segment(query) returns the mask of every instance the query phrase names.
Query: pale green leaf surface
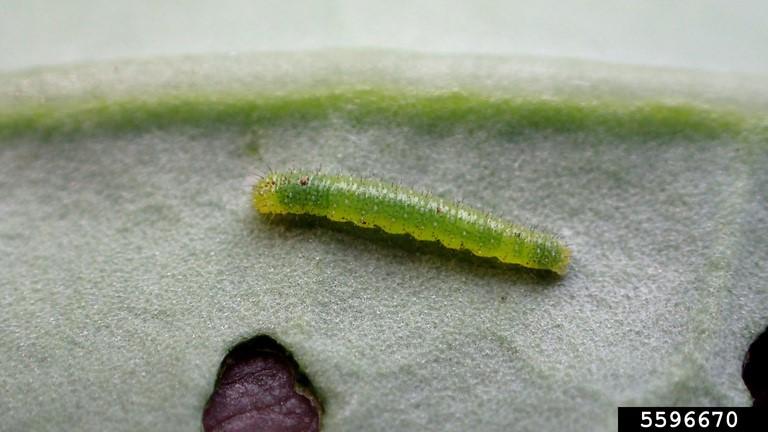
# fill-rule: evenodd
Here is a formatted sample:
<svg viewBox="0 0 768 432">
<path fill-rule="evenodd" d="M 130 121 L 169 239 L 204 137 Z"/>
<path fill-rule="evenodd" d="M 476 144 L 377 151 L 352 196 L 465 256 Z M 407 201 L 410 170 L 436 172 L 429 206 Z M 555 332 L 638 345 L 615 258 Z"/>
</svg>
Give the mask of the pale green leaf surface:
<svg viewBox="0 0 768 432">
<path fill-rule="evenodd" d="M 324 430 L 613 430 L 617 405 L 745 405 L 751 400 L 739 377 L 742 358 L 750 341 L 768 322 L 768 206 L 767 87 L 760 78 L 527 58 L 427 56 L 389 52 L 342 52 L 189 58 L 43 69 L 4 75 L 0 83 L 0 398 L 4 430 L 197 430 L 221 358 L 237 341 L 268 332 L 288 347 L 312 380 L 325 405 Z M 260 173 L 294 167 L 313 167 L 395 181 L 558 232 L 574 251 L 571 271 L 561 279 L 385 235 L 312 221 L 270 222 L 256 215 L 250 204 L 250 187 Z"/>
</svg>

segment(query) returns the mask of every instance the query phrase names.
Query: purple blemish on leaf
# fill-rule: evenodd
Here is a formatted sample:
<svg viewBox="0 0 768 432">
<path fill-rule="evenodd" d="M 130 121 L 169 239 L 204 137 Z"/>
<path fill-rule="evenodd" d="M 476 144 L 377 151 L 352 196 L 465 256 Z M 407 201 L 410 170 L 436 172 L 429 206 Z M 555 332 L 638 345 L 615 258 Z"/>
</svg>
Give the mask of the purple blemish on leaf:
<svg viewBox="0 0 768 432">
<path fill-rule="evenodd" d="M 321 406 L 311 391 L 311 386 L 305 376 L 299 372 L 297 364 L 282 346 L 268 336 L 259 336 L 235 347 L 223 360 L 215 388 L 206 405 L 203 415 L 203 424 L 205 432 L 237 432 L 252 431 L 275 432 L 315 432 L 319 430 Z"/>
</svg>

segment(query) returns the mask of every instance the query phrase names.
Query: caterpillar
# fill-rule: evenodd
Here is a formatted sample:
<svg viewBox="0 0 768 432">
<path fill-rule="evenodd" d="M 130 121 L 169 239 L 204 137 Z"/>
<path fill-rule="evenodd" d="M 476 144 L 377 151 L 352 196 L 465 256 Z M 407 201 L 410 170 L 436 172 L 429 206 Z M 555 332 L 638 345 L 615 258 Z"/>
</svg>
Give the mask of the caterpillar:
<svg viewBox="0 0 768 432">
<path fill-rule="evenodd" d="M 307 171 L 293 171 L 281 173 L 270 173 L 255 184 L 253 190 L 253 205 L 260 214 L 306 214 L 323 217 L 340 222 L 349 222 L 364 228 L 378 228 L 391 234 L 408 234 L 418 240 L 437 241 L 451 249 L 465 249 L 478 256 L 496 258 L 505 263 L 516 264 L 531 268 L 549 270 L 564 276 L 569 265 L 571 250 L 551 234 L 538 231 L 505 220 L 462 204 L 445 200 L 428 194 L 417 192 L 399 185 L 344 175 L 333 175 Z"/>
</svg>

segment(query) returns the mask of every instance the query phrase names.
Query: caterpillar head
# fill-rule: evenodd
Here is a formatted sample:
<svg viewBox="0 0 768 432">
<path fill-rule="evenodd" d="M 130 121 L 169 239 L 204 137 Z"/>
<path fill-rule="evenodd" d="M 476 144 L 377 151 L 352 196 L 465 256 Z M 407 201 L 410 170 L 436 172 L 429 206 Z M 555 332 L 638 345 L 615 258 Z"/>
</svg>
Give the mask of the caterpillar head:
<svg viewBox="0 0 768 432">
<path fill-rule="evenodd" d="M 259 212 L 263 214 L 270 213 L 279 213 L 278 209 L 281 207 L 276 192 L 277 188 L 284 182 L 284 177 L 280 175 L 270 174 L 263 178 L 253 186 L 253 201 L 254 205 Z"/>
</svg>

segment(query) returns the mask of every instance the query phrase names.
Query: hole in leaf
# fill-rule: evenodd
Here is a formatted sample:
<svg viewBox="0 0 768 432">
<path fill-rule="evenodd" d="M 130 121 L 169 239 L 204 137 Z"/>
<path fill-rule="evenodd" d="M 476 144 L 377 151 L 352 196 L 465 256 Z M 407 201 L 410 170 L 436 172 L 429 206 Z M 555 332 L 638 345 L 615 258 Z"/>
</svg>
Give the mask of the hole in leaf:
<svg viewBox="0 0 768 432">
<path fill-rule="evenodd" d="M 754 399 L 753 406 L 758 407 L 768 407 L 768 328 L 753 341 L 750 346 L 745 357 L 742 372 L 742 377 L 746 386 Z"/>
<path fill-rule="evenodd" d="M 237 345 L 225 356 L 219 370 L 214 390 L 207 403 L 203 413 L 203 427 L 205 432 L 237 432 L 252 431 L 275 432 L 315 432 L 319 430 L 322 408 L 307 377 L 301 372 L 297 363 L 286 349 L 269 336 L 261 335 Z"/>
</svg>

